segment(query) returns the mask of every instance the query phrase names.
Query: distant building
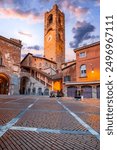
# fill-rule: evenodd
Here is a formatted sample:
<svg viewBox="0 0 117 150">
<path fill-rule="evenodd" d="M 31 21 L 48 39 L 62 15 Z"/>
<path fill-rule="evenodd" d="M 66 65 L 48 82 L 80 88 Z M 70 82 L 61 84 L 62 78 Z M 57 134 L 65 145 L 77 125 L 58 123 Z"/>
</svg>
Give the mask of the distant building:
<svg viewBox="0 0 117 150">
<path fill-rule="evenodd" d="M 50 91 L 54 91 L 61 90 L 61 75 L 62 74 L 58 73 L 57 67 L 57 63 L 44 57 L 38 57 L 31 55 L 33 54 L 28 53 L 25 57 L 21 62 L 21 75 L 20 90 L 20 94 L 28 94 L 45 95 L 49 95 Z"/>
<path fill-rule="evenodd" d="M 67 96 L 75 96 L 76 91 L 80 91 L 82 96 L 85 98 L 100 98 L 100 42 L 96 42 L 96 43 L 91 44 L 74 50 L 76 54 L 76 81 L 72 80 L 69 81 L 64 83 L 66 89 L 65 91 L 67 92 Z M 70 70 L 70 67 L 69 68 Z M 71 71 L 72 73 L 72 70 Z"/>
<path fill-rule="evenodd" d="M 21 41 L 14 39 L 8 39 L 2 36 L 0 36 L 0 94 L 19 94 L 20 84 L 20 62 L 21 54 L 21 50 L 22 44 L 21 46 Z"/>
</svg>

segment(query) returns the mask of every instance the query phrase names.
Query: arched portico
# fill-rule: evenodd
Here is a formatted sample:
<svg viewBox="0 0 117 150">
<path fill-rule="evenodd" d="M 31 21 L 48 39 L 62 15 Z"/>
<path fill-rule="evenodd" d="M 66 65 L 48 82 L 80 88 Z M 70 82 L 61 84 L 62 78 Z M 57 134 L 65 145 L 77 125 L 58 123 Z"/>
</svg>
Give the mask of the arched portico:
<svg viewBox="0 0 117 150">
<path fill-rule="evenodd" d="M 25 92 L 27 92 L 27 85 L 30 80 L 28 77 L 25 76 L 21 78 L 20 83 L 20 94 L 29 94 Z"/>
<path fill-rule="evenodd" d="M 8 94 L 9 92 L 9 78 L 6 74 L 2 73 L 0 73 L 0 94 Z"/>
</svg>

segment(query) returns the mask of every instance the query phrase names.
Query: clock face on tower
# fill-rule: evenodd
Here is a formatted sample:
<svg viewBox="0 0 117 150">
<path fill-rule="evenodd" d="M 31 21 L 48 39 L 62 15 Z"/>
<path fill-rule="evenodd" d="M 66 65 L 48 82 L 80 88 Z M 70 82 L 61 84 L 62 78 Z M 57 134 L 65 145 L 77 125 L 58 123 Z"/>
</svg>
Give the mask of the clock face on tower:
<svg viewBox="0 0 117 150">
<path fill-rule="evenodd" d="M 47 38 L 47 42 L 50 42 L 52 39 L 52 35 L 50 33 Z"/>
</svg>

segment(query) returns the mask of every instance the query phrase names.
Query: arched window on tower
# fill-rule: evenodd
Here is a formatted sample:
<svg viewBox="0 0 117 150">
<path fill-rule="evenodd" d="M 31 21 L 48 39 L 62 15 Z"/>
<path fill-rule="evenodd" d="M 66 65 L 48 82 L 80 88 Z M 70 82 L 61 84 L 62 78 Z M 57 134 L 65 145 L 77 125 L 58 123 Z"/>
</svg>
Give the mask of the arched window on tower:
<svg viewBox="0 0 117 150">
<path fill-rule="evenodd" d="M 0 64 L 1 66 L 3 62 L 2 61 L 2 53 L 0 51 Z"/>
<path fill-rule="evenodd" d="M 48 25 L 50 25 L 53 21 L 53 15 L 51 13 L 48 18 Z"/>
</svg>

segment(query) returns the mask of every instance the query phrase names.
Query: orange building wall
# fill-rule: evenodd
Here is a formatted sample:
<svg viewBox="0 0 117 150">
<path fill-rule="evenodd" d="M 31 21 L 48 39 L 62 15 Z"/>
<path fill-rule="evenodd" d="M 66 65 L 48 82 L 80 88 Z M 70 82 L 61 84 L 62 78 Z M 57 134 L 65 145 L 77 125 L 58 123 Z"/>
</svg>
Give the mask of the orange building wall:
<svg viewBox="0 0 117 150">
<path fill-rule="evenodd" d="M 90 47 L 83 48 L 79 50 L 76 51 L 76 78 L 77 82 L 93 81 L 99 81 L 100 79 L 100 45 L 99 43 Z M 82 65 L 85 64 L 87 69 L 86 77 L 80 77 L 80 66 Z M 79 58 L 79 54 L 82 52 L 86 52 L 86 57 L 82 58 Z"/>
<path fill-rule="evenodd" d="M 61 80 L 57 80 L 59 81 L 54 81 L 54 85 L 53 90 L 56 91 L 61 91 L 62 87 L 62 83 Z"/>
<path fill-rule="evenodd" d="M 69 67 L 65 67 L 67 68 L 62 70 L 63 78 L 63 82 L 64 80 L 65 75 L 66 76 L 70 76 L 71 77 L 71 81 L 76 81 L 76 64 L 73 65 Z"/>
</svg>

